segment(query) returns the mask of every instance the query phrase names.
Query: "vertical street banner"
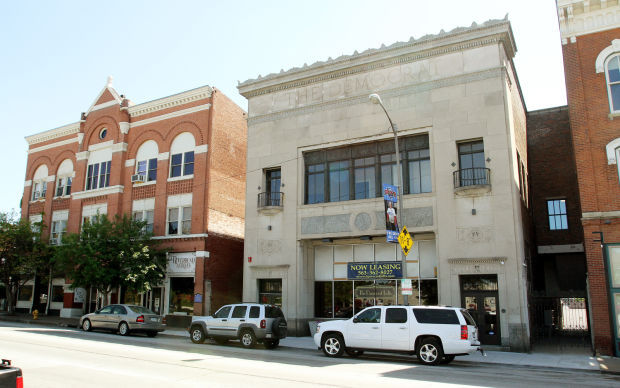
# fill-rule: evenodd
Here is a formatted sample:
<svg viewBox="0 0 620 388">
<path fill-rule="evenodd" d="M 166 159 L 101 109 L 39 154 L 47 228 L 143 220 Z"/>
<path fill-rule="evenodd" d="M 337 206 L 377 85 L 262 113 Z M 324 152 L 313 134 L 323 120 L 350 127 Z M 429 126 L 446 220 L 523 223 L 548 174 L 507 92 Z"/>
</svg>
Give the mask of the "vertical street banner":
<svg viewBox="0 0 620 388">
<path fill-rule="evenodd" d="M 385 209 L 386 228 L 386 232 L 387 242 L 398 242 L 399 229 L 398 225 L 397 212 L 397 205 L 398 189 L 395 185 L 383 184 L 382 189 L 383 189 Z"/>
</svg>

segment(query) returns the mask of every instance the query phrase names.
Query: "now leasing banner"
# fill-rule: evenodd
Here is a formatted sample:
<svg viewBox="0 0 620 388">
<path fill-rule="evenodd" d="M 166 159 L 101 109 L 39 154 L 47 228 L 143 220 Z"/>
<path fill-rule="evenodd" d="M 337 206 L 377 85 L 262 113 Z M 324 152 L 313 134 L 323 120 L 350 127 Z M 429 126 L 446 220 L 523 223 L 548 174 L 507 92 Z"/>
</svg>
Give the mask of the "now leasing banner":
<svg viewBox="0 0 620 388">
<path fill-rule="evenodd" d="M 396 186 L 385 184 L 383 184 L 382 189 L 383 189 L 385 209 L 386 228 L 386 232 L 387 242 L 398 242 L 399 229 L 398 225 L 397 214 L 397 203 L 398 189 Z"/>
<path fill-rule="evenodd" d="M 402 278 L 402 262 L 379 262 L 361 263 L 349 262 L 347 265 L 347 276 L 349 280 L 387 279 L 397 279 Z"/>
</svg>

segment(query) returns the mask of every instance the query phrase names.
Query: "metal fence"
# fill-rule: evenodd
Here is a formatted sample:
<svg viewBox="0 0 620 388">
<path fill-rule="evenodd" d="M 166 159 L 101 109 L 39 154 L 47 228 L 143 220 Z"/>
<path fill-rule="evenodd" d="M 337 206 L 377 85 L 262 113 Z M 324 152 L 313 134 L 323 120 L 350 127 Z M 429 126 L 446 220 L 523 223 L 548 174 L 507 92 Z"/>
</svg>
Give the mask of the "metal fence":
<svg viewBox="0 0 620 388">
<path fill-rule="evenodd" d="M 491 185 L 490 176 L 490 169 L 486 168 L 465 168 L 453 172 L 454 188 L 466 187 L 476 185 Z"/>
<path fill-rule="evenodd" d="M 283 207 L 283 192 L 263 192 L 258 194 L 258 208 L 269 207 Z"/>
<path fill-rule="evenodd" d="M 550 345 L 560 348 L 567 347 L 575 347 L 590 348 L 590 335 L 586 299 L 574 297 L 569 298 L 553 297 L 537 297 L 532 299 L 531 309 L 530 310 L 532 322 L 532 340 L 533 344 Z"/>
</svg>

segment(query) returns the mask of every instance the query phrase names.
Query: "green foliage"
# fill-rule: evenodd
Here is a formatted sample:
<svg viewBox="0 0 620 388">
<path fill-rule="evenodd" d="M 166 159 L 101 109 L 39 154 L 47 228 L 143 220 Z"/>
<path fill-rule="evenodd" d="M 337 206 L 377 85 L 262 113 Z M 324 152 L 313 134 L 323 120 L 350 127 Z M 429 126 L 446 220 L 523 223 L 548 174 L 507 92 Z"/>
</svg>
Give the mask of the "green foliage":
<svg viewBox="0 0 620 388">
<path fill-rule="evenodd" d="M 159 249 L 155 246 L 150 234 L 143 231 L 146 222 L 134 220 L 127 215 L 116 216 L 113 222 L 104 215 L 99 215 L 90 222 L 85 222 L 81 234 L 69 234 L 63 238 L 63 244 L 57 248 L 54 259 L 63 269 L 72 282 L 72 287 L 93 287 L 105 295 L 120 285 L 140 292 L 148 290 L 163 279 L 166 264 L 165 251 Z"/>
<path fill-rule="evenodd" d="M 26 219 L 19 219 L 15 213 L 0 213 L 0 280 L 7 288 L 7 293 L 9 310 L 13 312 L 13 306 L 18 287 L 34 277 L 35 273 L 46 274 L 50 270 L 52 249 L 47 243 L 41 241 L 41 236 L 45 226 L 42 222 L 32 223 Z"/>
</svg>

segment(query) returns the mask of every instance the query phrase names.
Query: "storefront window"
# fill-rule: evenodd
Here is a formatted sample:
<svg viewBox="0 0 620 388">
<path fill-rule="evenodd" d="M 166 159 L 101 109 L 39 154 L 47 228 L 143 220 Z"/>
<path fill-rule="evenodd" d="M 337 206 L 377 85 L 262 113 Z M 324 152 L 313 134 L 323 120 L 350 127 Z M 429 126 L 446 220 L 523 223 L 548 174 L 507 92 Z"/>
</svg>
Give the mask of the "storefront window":
<svg viewBox="0 0 620 388">
<path fill-rule="evenodd" d="M 193 314 L 193 301 L 194 281 L 193 277 L 170 277 L 169 311 L 171 314 L 178 313 Z"/>
<path fill-rule="evenodd" d="M 124 292 L 124 303 L 126 304 L 135 305 L 139 305 L 141 304 L 141 300 L 140 296 L 137 291 L 129 289 L 125 289 Z"/>
<path fill-rule="evenodd" d="M 270 304 L 282 307 L 282 279 L 259 279 L 259 302 L 265 304 Z"/>
<path fill-rule="evenodd" d="M 354 283 L 355 309 L 354 314 L 358 312 L 367 307 L 375 305 L 375 287 L 373 281 L 355 281 Z"/>
<path fill-rule="evenodd" d="M 330 280 L 329 282 L 315 282 L 315 317 L 320 318 L 333 318 L 333 284 Z"/>
<path fill-rule="evenodd" d="M 353 316 L 353 281 L 335 281 L 334 284 L 334 318 L 349 318 Z"/>
<path fill-rule="evenodd" d="M 421 282 L 421 289 L 422 305 L 438 305 L 438 300 L 437 279 L 430 279 L 426 280 L 422 279 Z"/>
</svg>

